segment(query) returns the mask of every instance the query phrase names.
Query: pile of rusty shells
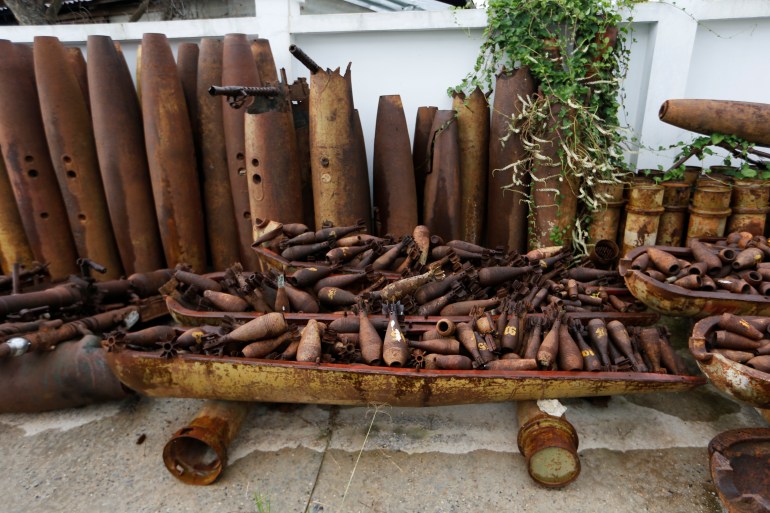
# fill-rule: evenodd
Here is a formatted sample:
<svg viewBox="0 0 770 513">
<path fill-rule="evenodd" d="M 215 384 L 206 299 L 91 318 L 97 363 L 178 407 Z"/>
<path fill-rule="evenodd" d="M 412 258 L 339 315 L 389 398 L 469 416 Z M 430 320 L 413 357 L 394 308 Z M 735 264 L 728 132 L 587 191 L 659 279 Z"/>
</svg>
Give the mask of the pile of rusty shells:
<svg viewBox="0 0 770 513">
<path fill-rule="evenodd" d="M 717 330 L 713 331 L 707 341 L 707 349 L 711 352 L 719 354 L 732 361 L 745 365 L 761 372 L 767 373 L 770 380 L 770 317 L 763 317 L 748 319 L 728 313 L 723 313 L 720 317 Z"/>
</svg>

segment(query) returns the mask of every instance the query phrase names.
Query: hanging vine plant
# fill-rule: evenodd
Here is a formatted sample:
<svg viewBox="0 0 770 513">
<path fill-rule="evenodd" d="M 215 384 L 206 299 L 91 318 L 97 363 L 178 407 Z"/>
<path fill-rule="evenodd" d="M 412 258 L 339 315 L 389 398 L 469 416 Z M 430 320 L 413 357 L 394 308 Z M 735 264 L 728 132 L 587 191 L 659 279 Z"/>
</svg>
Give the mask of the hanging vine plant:
<svg viewBox="0 0 770 513">
<path fill-rule="evenodd" d="M 626 18 L 634 0 L 490 0 L 487 8 L 488 22 L 474 71 L 449 92 L 468 92 L 478 86 L 485 91 L 490 91 L 499 72 L 527 66 L 538 85 L 538 93 L 522 99 L 521 112 L 511 120 L 507 137 L 519 136 L 526 151 L 525 157 L 502 168 L 514 172 L 510 188 L 520 187 L 528 174 L 535 188 L 545 179 L 532 171 L 546 166 L 560 171 L 559 182 L 569 184 L 569 194 L 576 196 L 581 206 L 578 220 L 570 230 L 554 227 L 550 234 L 551 243 L 563 243 L 571 231 L 574 244 L 585 247 L 585 222 L 590 213 L 600 209 L 608 198 L 594 192 L 595 185 L 618 183 L 624 174 L 623 151 L 626 141 L 618 116 L 622 101 L 621 82 L 625 76 L 630 52 L 628 37 L 630 19 Z M 559 205 L 566 199 L 562 188 L 554 196 Z"/>
</svg>

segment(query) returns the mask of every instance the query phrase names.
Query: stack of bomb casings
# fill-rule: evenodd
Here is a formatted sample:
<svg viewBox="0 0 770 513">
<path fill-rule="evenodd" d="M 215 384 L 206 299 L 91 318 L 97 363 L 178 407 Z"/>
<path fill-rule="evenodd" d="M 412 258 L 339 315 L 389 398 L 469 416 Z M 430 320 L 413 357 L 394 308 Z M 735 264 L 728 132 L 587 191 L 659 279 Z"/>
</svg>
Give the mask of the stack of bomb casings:
<svg viewBox="0 0 770 513">
<path fill-rule="evenodd" d="M 770 380 L 770 318 L 757 318 L 747 319 L 724 312 L 719 318 L 717 329 L 711 332 L 706 340 L 706 350 L 713 353 L 719 354 L 735 362 L 746 365 L 760 371 L 768 374 L 767 379 Z"/>
</svg>

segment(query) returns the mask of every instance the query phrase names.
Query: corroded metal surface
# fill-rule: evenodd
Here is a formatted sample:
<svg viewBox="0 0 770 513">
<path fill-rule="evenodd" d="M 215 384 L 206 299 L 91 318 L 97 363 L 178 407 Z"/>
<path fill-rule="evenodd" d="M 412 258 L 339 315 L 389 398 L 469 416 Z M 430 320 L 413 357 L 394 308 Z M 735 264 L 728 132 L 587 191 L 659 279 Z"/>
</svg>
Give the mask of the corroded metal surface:
<svg viewBox="0 0 770 513">
<path fill-rule="evenodd" d="M 366 230 L 371 233 L 372 229 L 371 223 L 372 217 L 371 213 L 372 209 L 371 202 L 368 163 L 365 140 L 359 110 L 354 108 L 353 115 L 354 143 L 356 156 L 355 161 L 355 176 L 359 178 L 362 183 L 359 200 L 361 212 L 363 217 L 356 219 L 364 219 Z M 350 73 L 346 77 L 350 83 Z"/>
<path fill-rule="evenodd" d="M 759 408 L 770 408 L 770 375 L 728 359 L 720 354 L 709 352 L 706 346 L 707 339 L 717 328 L 721 317 L 717 315 L 706 318 L 695 324 L 689 342 L 689 348 L 699 367 L 715 386 L 735 399 Z M 762 317 L 744 317 L 748 322 Z M 763 316 L 767 316 L 769 312 L 759 313 Z"/>
<path fill-rule="evenodd" d="M 90 113 L 89 92 L 89 87 L 87 73 L 87 66 L 81 50 L 79 47 L 67 47 L 65 50 L 69 64 L 73 71 L 87 108 Z"/>
<path fill-rule="evenodd" d="M 420 407 L 532 399 L 579 397 L 685 390 L 704 384 L 703 378 L 656 374 L 546 371 L 467 371 L 419 370 L 395 368 L 374 368 L 364 365 L 326 364 L 269 361 L 199 355 L 183 355 L 169 360 L 157 355 L 130 351 L 108 353 L 108 362 L 118 378 L 131 389 L 149 396 L 204 398 L 225 400 L 354 405 L 385 403 L 395 406 Z"/>
<path fill-rule="evenodd" d="M 426 175 L 430 170 L 431 164 L 430 160 L 431 150 L 431 144 L 430 137 L 433 120 L 438 109 L 432 106 L 424 106 L 418 108 L 416 116 L 413 141 L 412 152 L 418 211 L 418 220 L 421 225 L 423 222 L 422 212 L 424 201 L 424 191 Z"/>
<path fill-rule="evenodd" d="M 143 131 L 141 111 L 128 67 L 122 55 L 117 50 L 108 36 L 89 36 L 87 46 L 91 66 L 90 72 L 92 115 L 97 154 L 111 221 L 124 269 L 127 274 L 151 271 L 164 266 L 164 258 L 153 197 Z"/>
<path fill-rule="evenodd" d="M 458 130 L 453 110 L 439 110 L 435 115 L 431 132 L 432 150 L 431 168 L 426 177 L 424 194 L 423 213 L 424 224 L 430 229 L 431 234 L 439 235 L 445 240 L 461 239 L 461 193 Z"/>
<path fill-rule="evenodd" d="M 337 226 L 354 225 L 358 219 L 370 220 L 368 173 L 360 165 L 359 145 L 355 120 L 350 79 L 350 66 L 343 77 L 338 70 L 328 72 L 321 70 L 311 76 L 310 85 L 309 118 L 310 148 L 316 229 L 320 229 L 325 221 Z"/>
<path fill-rule="evenodd" d="M 635 183 L 630 186 L 629 201 L 626 207 L 626 216 L 621 251 L 621 255 L 625 255 L 634 248 L 641 246 L 650 246 L 656 243 L 661 213 L 664 213 L 663 200 L 664 191 L 662 186 L 651 184 Z"/>
<path fill-rule="evenodd" d="M 766 181 L 756 180 L 737 180 L 733 183 L 731 207 L 732 214 L 729 218 L 726 227 L 726 232 L 748 232 L 754 235 L 764 235 L 767 215 L 770 190 Z"/>
<path fill-rule="evenodd" d="M 672 316 L 689 316 L 697 318 L 729 312 L 738 315 L 770 315 L 770 298 L 761 295 L 749 294 L 737 294 L 725 292 L 708 292 L 687 290 L 671 284 L 660 282 L 638 270 L 631 270 L 630 266 L 633 259 L 646 252 L 647 247 L 640 247 L 631 251 L 620 261 L 619 270 L 625 281 L 627 287 L 633 296 L 655 311 Z M 687 248 L 660 247 L 677 258 L 687 259 L 691 258 L 691 250 Z"/>
<path fill-rule="evenodd" d="M 64 205 L 47 148 L 36 88 L 31 47 L 23 45 L 14 45 L 8 41 L 0 40 L 0 95 L 7 100 L 0 102 L 0 145 L 3 149 L 3 156 L 29 244 L 36 260 L 49 263 L 49 270 L 53 280 L 59 280 L 76 271 L 75 263 L 77 256 Z"/>
<path fill-rule="evenodd" d="M 209 86 L 221 83 L 222 75 L 223 43 L 220 39 L 204 38 L 201 42 L 197 72 L 197 114 L 200 133 L 199 148 L 200 167 L 208 245 L 210 252 L 212 264 L 215 269 L 226 269 L 239 259 L 239 237 L 237 227 L 234 221 L 235 216 L 228 172 L 227 154 L 223 129 L 223 107 L 222 100 L 207 93 Z"/>
<path fill-rule="evenodd" d="M 300 167 L 302 202 L 303 202 L 304 218 L 303 223 L 307 226 L 314 226 L 315 219 L 314 210 L 311 167 L 310 162 L 309 121 L 309 103 L 307 99 L 299 102 L 292 102 L 292 110 L 293 116 L 297 150 L 297 156 Z"/>
<path fill-rule="evenodd" d="M 260 79 L 261 85 L 276 85 L 279 81 L 278 75 L 269 40 L 260 38 L 251 41 L 250 47 Z"/>
<path fill-rule="evenodd" d="M 457 114 L 460 159 L 461 203 L 461 239 L 476 244 L 481 244 L 483 240 L 486 212 L 487 180 L 489 163 L 490 117 L 488 100 L 478 87 L 467 97 L 461 93 L 454 96 L 453 108 Z"/>
<path fill-rule="evenodd" d="M 414 177 L 414 172 L 408 131 L 400 95 L 380 96 L 375 131 L 373 166 L 374 198 L 376 233 L 407 234 L 417 225 L 417 212 L 418 208 Z"/>
<path fill-rule="evenodd" d="M 686 242 L 693 238 L 712 237 L 720 237 L 724 236 L 728 217 L 730 213 L 731 190 L 728 185 L 713 184 L 713 181 L 699 181 L 693 194 L 692 203 L 689 208 L 690 216 L 688 225 Z"/>
<path fill-rule="evenodd" d="M 770 428 L 744 428 L 724 431 L 711 440 L 708 447 L 711 477 L 723 506 L 728 513 L 762 513 L 770 511 Z"/>
<path fill-rule="evenodd" d="M 192 134 L 186 107 L 173 56 L 165 36 L 161 34 L 145 34 L 142 41 L 142 87 L 143 93 L 142 104 L 145 138 L 153 190 L 163 246 L 168 264 L 186 263 L 199 272 L 205 267 L 205 237 Z"/>
<path fill-rule="evenodd" d="M 187 108 L 194 140 L 196 141 L 195 148 L 197 154 L 199 146 L 199 129 L 197 121 L 197 82 L 199 54 L 199 46 L 195 43 L 186 42 L 180 43 L 177 49 L 177 68 Z"/>
<path fill-rule="evenodd" d="M 98 276 L 99 280 L 115 279 L 123 273 L 112 227 L 109 220 L 107 202 L 100 175 L 91 119 L 74 73 L 67 61 L 65 49 L 56 37 L 36 36 L 34 44 L 35 73 L 44 127 L 52 162 L 63 196 L 76 246 L 81 257 L 89 258 L 106 267 L 107 272 Z"/>
<path fill-rule="evenodd" d="M 513 170 L 504 168 L 524 158 L 525 154 L 520 138 L 513 134 L 503 141 L 508 135 L 510 119 L 521 112 L 522 100 L 535 92 L 535 82 L 528 68 L 524 66 L 509 74 L 503 73 L 498 76 L 495 87 L 495 97 L 490 119 L 489 162 L 486 241 L 489 247 L 506 246 L 511 250 L 525 252 L 527 245 L 527 220 L 529 205 L 523 201 L 529 199 L 529 176 L 525 173 L 519 173 L 516 178 L 524 184 L 508 189 L 501 189 L 514 183 Z M 544 246 L 551 246 L 550 242 Z"/>
<path fill-rule="evenodd" d="M 664 189 L 663 202 L 664 212 L 661 214 L 656 242 L 657 245 L 672 246 L 681 246 L 685 232 L 687 211 L 691 192 L 691 185 L 685 182 L 668 181 L 660 183 Z"/>
<path fill-rule="evenodd" d="M 732 134 L 762 146 L 770 146 L 770 134 L 767 129 L 770 124 L 770 104 L 735 101 L 717 100 L 683 99 L 674 99 L 663 102 L 659 112 L 659 118 L 665 122 L 684 129 L 707 135 L 714 133 Z"/>
<path fill-rule="evenodd" d="M 593 186 L 594 197 L 602 196 L 605 208 L 591 213 L 591 221 L 589 227 L 589 240 L 594 244 L 601 240 L 606 240 L 615 241 L 617 238 L 621 214 L 621 210 L 624 203 L 623 194 L 624 184 L 621 183 L 617 184 L 597 184 Z"/>
<path fill-rule="evenodd" d="M 235 109 L 228 106 L 226 98 L 222 98 L 224 135 L 227 151 L 228 173 L 233 201 L 235 221 L 238 231 L 240 244 L 239 251 L 241 262 L 246 270 L 255 270 L 258 264 L 255 256 L 251 250 L 253 223 L 250 210 L 245 153 L 245 108 Z M 261 86 L 260 79 L 247 37 L 243 34 L 227 34 L 224 40 L 223 55 L 222 86 Z"/>
<path fill-rule="evenodd" d="M 33 254 L 27 239 L 8 175 L 2 155 L 0 152 L 0 267 L 10 275 L 13 268 L 13 264 L 18 263 L 30 268 L 34 259 Z"/>
</svg>

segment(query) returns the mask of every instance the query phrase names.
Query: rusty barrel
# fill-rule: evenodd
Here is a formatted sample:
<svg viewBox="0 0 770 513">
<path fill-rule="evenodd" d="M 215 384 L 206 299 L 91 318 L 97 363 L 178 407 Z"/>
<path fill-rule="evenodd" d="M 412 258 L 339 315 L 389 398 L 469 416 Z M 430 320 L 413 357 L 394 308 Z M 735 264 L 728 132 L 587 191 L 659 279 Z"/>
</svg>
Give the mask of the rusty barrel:
<svg viewBox="0 0 770 513">
<path fill-rule="evenodd" d="M 453 108 L 456 113 L 459 133 L 461 197 L 461 239 L 476 244 L 482 244 L 483 240 L 486 211 L 487 182 L 489 159 L 490 112 L 487 99 L 478 86 L 469 96 L 460 93 L 453 96 Z"/>
<path fill-rule="evenodd" d="M 197 122 L 199 129 L 199 168 L 201 176 L 207 239 L 214 270 L 224 270 L 239 260 L 240 241 L 236 224 L 228 171 L 227 155 L 223 127 L 223 104 L 221 98 L 211 96 L 208 92 L 209 86 L 221 83 L 222 74 L 223 45 L 221 39 L 205 38 L 201 40 L 197 70 Z"/>
<path fill-rule="evenodd" d="M 431 234 L 439 235 L 445 240 L 459 239 L 461 232 L 460 214 L 461 204 L 461 191 L 459 157 L 458 132 L 457 123 L 452 110 L 439 110 L 435 115 L 431 133 L 433 151 L 431 169 L 426 178 L 423 211 L 423 219 Z"/>
<path fill-rule="evenodd" d="M 165 36 L 161 34 L 144 34 L 142 41 L 142 104 L 145 138 L 153 192 L 164 251 L 168 265 L 173 266 L 179 263 L 187 263 L 198 273 L 205 268 L 206 252 L 202 210 L 191 128 L 183 94 L 172 52 Z"/>
<path fill-rule="evenodd" d="M 197 69 L 199 58 L 199 49 L 198 44 L 189 42 L 179 44 L 177 51 L 177 68 L 186 104 L 195 143 L 196 155 L 199 147 L 199 128 L 197 122 Z"/>
<path fill-rule="evenodd" d="M 664 187 L 652 183 L 637 182 L 630 184 L 629 199 L 626 209 L 626 219 L 624 228 L 621 255 L 626 255 L 631 249 L 641 246 L 652 246 L 656 244 L 661 214 L 664 212 L 663 203 Z"/>
<path fill-rule="evenodd" d="M 245 120 L 245 153 L 251 216 L 258 223 L 267 220 L 279 220 L 284 223 L 302 223 L 304 219 L 301 190 L 301 178 L 290 101 L 280 94 L 275 97 L 256 97 L 248 110 Z"/>
<path fill-rule="evenodd" d="M 687 212 L 691 193 L 691 185 L 684 181 L 667 181 L 660 184 L 664 189 L 663 203 L 664 211 L 661 216 L 656 244 L 664 246 L 681 246 L 685 232 Z"/>
<path fill-rule="evenodd" d="M 74 73 L 67 60 L 65 48 L 57 38 L 48 36 L 35 36 L 33 48 L 36 80 L 45 132 L 52 163 L 60 186 L 78 253 L 106 267 L 106 273 L 94 277 L 99 280 L 116 279 L 123 274 L 122 267 L 113 230 L 109 218 L 107 203 L 99 169 L 91 119 L 81 90 Z"/>
<path fill-rule="evenodd" d="M 710 237 L 720 237 L 724 236 L 728 217 L 731 213 L 730 205 L 731 197 L 731 190 L 729 186 L 715 185 L 710 185 L 706 182 L 699 181 L 693 194 L 692 203 L 689 208 L 690 216 L 688 226 L 686 244 L 693 238 Z"/>
<path fill-rule="evenodd" d="M 579 184 L 572 173 L 562 173 L 560 154 L 562 142 L 564 136 L 560 127 L 559 114 L 564 107 L 552 98 L 550 113 L 544 138 L 545 142 L 540 144 L 540 153 L 546 160 L 537 159 L 531 171 L 532 181 L 532 197 L 534 202 L 533 221 L 533 232 L 530 238 L 530 249 L 560 245 L 571 239 L 577 215 L 577 198 L 576 194 Z"/>
<path fill-rule="evenodd" d="M 731 206 L 732 215 L 729 217 L 726 228 L 726 233 L 737 232 L 748 232 L 754 235 L 764 235 L 768 205 L 770 198 L 770 189 L 764 180 L 735 180 L 733 184 Z"/>
<path fill-rule="evenodd" d="M 67 59 L 74 74 L 86 105 L 86 107 L 90 113 L 89 92 L 89 88 L 87 74 L 87 66 L 81 50 L 79 47 L 69 47 L 65 49 L 66 53 Z"/>
<path fill-rule="evenodd" d="M 358 219 L 370 220 L 368 173 L 364 174 L 360 162 L 362 141 L 360 141 L 354 113 L 350 74 L 350 65 L 342 76 L 339 70 L 331 71 L 320 70 L 310 76 L 309 109 L 309 127 L 312 185 L 314 200 L 315 226 L 319 230 L 326 221 L 337 226 L 354 225 Z"/>
<path fill-rule="evenodd" d="M 246 270 L 256 270 L 259 264 L 256 255 L 251 248 L 253 240 L 253 222 L 250 209 L 245 156 L 245 108 L 234 109 L 228 105 L 226 97 L 222 97 L 224 132 L 227 154 L 228 170 L 236 225 L 238 229 L 240 246 L 239 251 L 241 262 Z M 233 33 L 225 35 L 223 51 L 222 86 L 260 86 L 261 82 L 246 34 Z"/>
<path fill-rule="evenodd" d="M 380 96 L 376 121 L 374 145 L 373 172 L 375 219 L 376 231 L 382 235 L 388 233 L 398 236 L 410 233 L 417 224 L 417 212 L 418 208 L 410 143 L 406 120 L 400 96 L 396 95 Z"/>
<path fill-rule="evenodd" d="M 309 101 L 307 99 L 291 103 L 294 123 L 298 162 L 299 160 L 300 170 L 304 219 L 303 224 L 309 227 L 314 226 L 315 220 L 313 197 L 312 176 L 310 162 L 309 123 Z"/>
<path fill-rule="evenodd" d="M 32 251 L 27 239 L 8 175 L 6 169 L 2 154 L 0 152 L 0 221 L 0 266 L 9 276 L 15 262 L 27 267 L 32 265 L 34 259 Z"/>
<path fill-rule="evenodd" d="M 529 174 L 525 171 L 514 172 L 509 166 L 527 157 L 519 135 L 509 133 L 509 120 L 520 114 L 524 100 L 535 93 L 535 81 L 530 72 L 528 67 L 524 66 L 510 73 L 504 72 L 497 76 L 495 87 L 495 96 L 490 119 L 488 188 L 486 218 L 486 245 L 490 247 L 504 246 L 511 250 L 522 253 L 526 251 L 528 218 Z"/>
<path fill-rule="evenodd" d="M 88 36 L 87 49 L 91 64 L 89 68 L 91 109 L 96 149 L 111 222 L 125 273 L 148 272 L 163 267 L 165 262 L 154 204 L 143 131 L 141 111 L 131 75 L 122 53 L 118 52 L 109 36 Z"/>
<path fill-rule="evenodd" d="M 262 86 L 270 85 L 274 85 L 279 82 L 279 78 L 269 41 L 265 38 L 251 40 L 250 47 L 260 79 Z"/>
<path fill-rule="evenodd" d="M 601 240 L 608 240 L 615 241 L 617 238 L 622 207 L 625 202 L 623 197 L 624 187 L 624 183 L 598 183 L 593 186 L 593 197 L 599 202 L 599 209 L 592 212 L 589 227 L 589 240 L 593 244 Z"/>
<path fill-rule="evenodd" d="M 696 182 L 701 175 L 703 171 L 702 167 L 698 166 L 685 166 L 683 174 L 683 180 L 691 186 L 694 186 Z"/>
<path fill-rule="evenodd" d="M 681 128 L 706 135 L 717 133 L 734 135 L 761 146 L 770 146 L 770 133 L 767 129 L 770 124 L 770 104 L 721 100 L 687 99 L 672 99 L 664 102 L 659 111 L 659 118 L 665 122 Z"/>
<path fill-rule="evenodd" d="M 430 158 L 431 152 L 431 143 L 430 138 L 433 121 L 438 107 L 430 106 L 423 106 L 418 108 L 416 116 L 412 150 L 412 155 L 414 171 L 414 178 L 417 196 L 418 216 L 419 223 L 423 222 L 423 212 L 425 180 L 431 166 Z"/>
<path fill-rule="evenodd" d="M 563 416 L 552 415 L 541 410 L 536 401 L 517 401 L 517 415 L 519 427 L 517 442 L 520 451 L 527 461 L 528 472 L 532 479 L 543 486 L 555 488 L 565 486 L 573 481 L 579 476 L 581 468 L 577 452 L 579 440 L 576 430 Z"/>
</svg>

